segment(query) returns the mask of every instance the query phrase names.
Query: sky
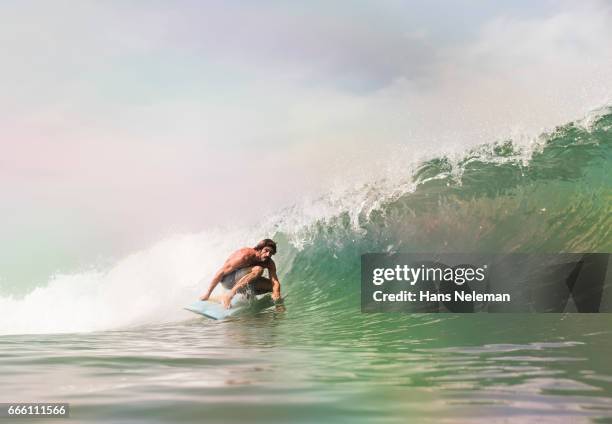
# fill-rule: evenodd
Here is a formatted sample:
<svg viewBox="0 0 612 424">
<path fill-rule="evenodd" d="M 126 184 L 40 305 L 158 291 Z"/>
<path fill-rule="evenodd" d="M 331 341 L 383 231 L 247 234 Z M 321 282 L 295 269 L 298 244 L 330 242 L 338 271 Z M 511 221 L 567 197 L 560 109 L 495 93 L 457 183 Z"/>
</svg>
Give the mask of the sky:
<svg viewBox="0 0 612 424">
<path fill-rule="evenodd" d="M 140 1 L 6 1 L 0 2 L 0 284 L 43 278 L 56 271 L 97 265 L 177 232 L 195 232 L 221 225 L 248 225 L 281 208 L 326 192 L 332 186 L 348 186 L 380 177 L 408 163 L 431 156 L 461 152 L 478 143 L 532 136 L 610 103 L 612 66 L 612 7 L 608 2 L 360 1 L 348 2 Z"/>
</svg>

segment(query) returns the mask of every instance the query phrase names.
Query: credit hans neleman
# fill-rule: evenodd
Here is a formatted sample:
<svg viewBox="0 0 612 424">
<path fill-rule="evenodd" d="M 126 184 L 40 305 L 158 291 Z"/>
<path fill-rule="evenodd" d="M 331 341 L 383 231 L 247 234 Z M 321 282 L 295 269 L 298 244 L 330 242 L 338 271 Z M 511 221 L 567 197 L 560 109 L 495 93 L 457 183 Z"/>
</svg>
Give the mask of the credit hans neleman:
<svg viewBox="0 0 612 424">
<path fill-rule="evenodd" d="M 361 298 L 362 312 L 451 312 L 460 313 L 483 312 L 580 312 L 587 313 L 608 312 L 612 311 L 612 282 L 607 272 L 610 255 L 605 253 L 525 254 L 448 254 L 368 253 L 361 256 Z"/>
</svg>

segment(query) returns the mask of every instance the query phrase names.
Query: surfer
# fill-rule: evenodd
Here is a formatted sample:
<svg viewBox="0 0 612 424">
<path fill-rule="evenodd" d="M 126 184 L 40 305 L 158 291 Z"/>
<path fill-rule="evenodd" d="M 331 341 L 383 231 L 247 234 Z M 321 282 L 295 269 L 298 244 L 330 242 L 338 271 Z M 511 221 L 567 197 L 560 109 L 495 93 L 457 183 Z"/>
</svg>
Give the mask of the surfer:
<svg viewBox="0 0 612 424">
<path fill-rule="evenodd" d="M 229 310 L 232 298 L 240 291 L 246 291 L 252 294 L 259 294 L 272 292 L 272 298 L 275 302 L 280 299 L 280 283 L 277 276 L 275 264 L 271 257 L 276 253 L 276 243 L 270 239 L 263 239 L 252 248 L 246 247 L 238 250 L 231 254 L 214 276 L 206 292 L 201 296 L 200 300 L 208 300 L 213 290 L 219 282 L 229 291 L 222 297 L 222 304 Z M 269 278 L 263 277 L 264 268 L 268 270 Z"/>
</svg>

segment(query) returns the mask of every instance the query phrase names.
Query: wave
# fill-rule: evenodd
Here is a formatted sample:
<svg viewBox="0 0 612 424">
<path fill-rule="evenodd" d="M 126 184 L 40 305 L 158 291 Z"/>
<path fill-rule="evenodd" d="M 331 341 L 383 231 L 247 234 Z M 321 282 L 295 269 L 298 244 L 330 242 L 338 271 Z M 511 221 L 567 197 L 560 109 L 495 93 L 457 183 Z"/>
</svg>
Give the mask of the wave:
<svg viewBox="0 0 612 424">
<path fill-rule="evenodd" d="M 609 110 L 604 110 L 584 120 L 571 123 L 542 135 L 531 145 L 519 146 L 510 140 L 479 146 L 457 159 L 442 156 L 423 163 L 414 171 L 405 185 L 413 189 L 395 192 L 378 192 L 375 184 L 364 188 L 363 199 L 379 199 L 373 207 L 365 200 L 360 208 L 346 211 L 287 233 L 280 230 L 276 237 L 285 237 L 301 248 L 294 251 L 289 272 L 286 278 L 299 299 L 307 299 L 308 312 L 324 310 L 333 304 L 335 312 L 358 309 L 360 284 L 360 254 L 367 252 L 479 252 L 484 253 L 507 252 L 538 253 L 583 252 L 612 252 L 612 114 Z"/>
<path fill-rule="evenodd" d="M 226 255 L 239 246 L 250 245 L 260 238 L 272 236 L 279 242 L 278 263 L 284 290 L 292 295 L 292 316 L 302 317 L 315 311 L 332 311 L 339 316 L 356 313 L 359 302 L 359 258 L 362 253 L 388 251 L 421 252 L 612 252 L 612 130 L 612 110 L 604 109 L 584 119 L 561 126 L 528 144 L 508 140 L 482 145 L 459 156 L 438 156 L 398 174 L 393 178 L 374 181 L 283 210 L 255 228 L 218 229 L 197 234 L 177 235 L 127 257 L 107 269 L 53 276 L 44 287 L 39 287 L 23 297 L 0 297 L 0 334 L 94 331 L 185 319 L 187 315 L 180 309 L 201 292 Z"/>
</svg>

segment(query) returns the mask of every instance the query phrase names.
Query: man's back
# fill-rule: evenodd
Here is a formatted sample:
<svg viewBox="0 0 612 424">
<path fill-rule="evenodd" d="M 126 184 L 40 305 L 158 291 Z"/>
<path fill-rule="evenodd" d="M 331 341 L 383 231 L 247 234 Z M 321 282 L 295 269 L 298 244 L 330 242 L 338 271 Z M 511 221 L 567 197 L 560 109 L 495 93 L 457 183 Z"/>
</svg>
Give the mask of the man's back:
<svg viewBox="0 0 612 424">
<path fill-rule="evenodd" d="M 259 258 L 257 251 L 253 248 L 248 247 L 244 247 L 236 251 L 229 256 L 225 263 L 226 267 L 231 268 L 226 270 L 230 272 L 243 268 L 251 266 L 257 265 L 261 266 L 265 268 L 269 268 L 271 259 L 262 262 Z"/>
</svg>

